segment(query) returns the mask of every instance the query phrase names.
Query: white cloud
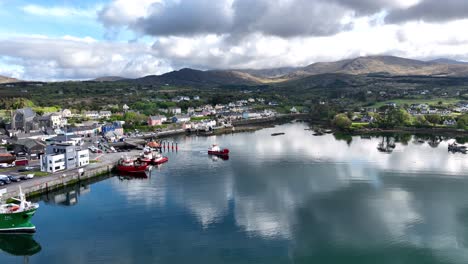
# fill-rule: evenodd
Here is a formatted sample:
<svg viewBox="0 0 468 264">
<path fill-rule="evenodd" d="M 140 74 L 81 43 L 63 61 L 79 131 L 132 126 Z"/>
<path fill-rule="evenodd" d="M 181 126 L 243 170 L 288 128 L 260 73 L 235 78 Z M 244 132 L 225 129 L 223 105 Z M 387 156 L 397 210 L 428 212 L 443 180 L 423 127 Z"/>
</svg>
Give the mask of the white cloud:
<svg viewBox="0 0 468 264">
<path fill-rule="evenodd" d="M 47 7 L 31 4 L 25 6 L 21 9 L 28 14 L 39 16 L 60 17 L 89 17 L 87 18 L 95 17 L 97 11 L 101 8 L 97 7 L 90 9 L 80 9 L 69 7 L 58 7 L 60 6 L 52 7 Z"/>
<path fill-rule="evenodd" d="M 167 62 L 156 57 L 156 53 L 148 45 L 139 43 L 124 43 L 102 42 L 95 41 L 91 38 L 79 38 L 67 36 L 62 38 L 49 38 L 41 36 L 32 36 L 30 37 L 19 37 L 0 40 L 0 58 L 8 58 L 8 63 L 11 65 L 21 69 L 22 76 L 17 76 L 24 79 L 45 80 L 76 79 L 85 79 L 108 75 L 120 75 L 126 77 L 138 77 L 150 74 L 158 74 L 172 70 Z"/>
<path fill-rule="evenodd" d="M 99 13 L 99 18 L 102 23 L 107 26 L 122 26 L 127 25 L 134 22 L 139 18 L 144 17 L 148 14 L 149 8 L 153 3 L 158 3 L 162 0 L 134 0 L 130 1 L 126 0 L 114 0 L 108 5 L 101 9 Z"/>
</svg>

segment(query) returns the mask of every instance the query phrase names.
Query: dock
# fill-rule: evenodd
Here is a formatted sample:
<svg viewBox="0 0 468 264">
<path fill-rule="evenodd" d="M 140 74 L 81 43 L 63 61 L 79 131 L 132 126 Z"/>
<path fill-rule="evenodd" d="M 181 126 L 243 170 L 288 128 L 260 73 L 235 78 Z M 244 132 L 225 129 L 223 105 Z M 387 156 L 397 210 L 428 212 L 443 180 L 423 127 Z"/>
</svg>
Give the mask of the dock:
<svg viewBox="0 0 468 264">
<path fill-rule="evenodd" d="M 19 194 L 19 186 L 21 186 L 23 192 L 29 197 L 35 196 L 55 190 L 84 181 L 87 181 L 91 179 L 111 173 L 115 166 L 118 160 L 123 154 L 118 152 L 116 153 L 110 153 L 98 157 L 99 162 L 95 163 L 92 163 L 85 167 L 72 169 L 73 170 L 62 171 L 43 177 L 36 177 L 33 179 L 17 183 L 13 183 L 0 187 L 1 199 L 4 201 Z M 138 154 L 138 151 L 128 152 L 128 155 L 134 155 Z"/>
</svg>

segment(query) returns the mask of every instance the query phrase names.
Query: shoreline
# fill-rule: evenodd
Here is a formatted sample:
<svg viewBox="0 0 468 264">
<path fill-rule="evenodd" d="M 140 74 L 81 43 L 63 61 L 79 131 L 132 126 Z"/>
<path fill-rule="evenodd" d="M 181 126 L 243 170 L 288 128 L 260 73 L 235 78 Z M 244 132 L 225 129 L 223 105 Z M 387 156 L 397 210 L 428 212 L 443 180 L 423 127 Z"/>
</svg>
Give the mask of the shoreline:
<svg viewBox="0 0 468 264">
<path fill-rule="evenodd" d="M 113 153 L 105 155 L 98 163 L 94 163 L 82 168 L 78 168 L 67 171 L 63 171 L 44 177 L 39 177 L 32 180 L 21 182 L 12 186 L 5 186 L 0 189 L 5 192 L 2 197 L 2 200 L 7 200 L 18 195 L 20 185 L 28 198 L 34 198 L 79 183 L 92 183 L 100 181 L 99 179 L 106 179 L 110 177 L 117 161 L 120 157 L 121 153 Z M 273 118 L 258 120 L 246 120 L 235 127 L 219 128 L 215 130 L 210 134 L 204 135 L 194 133 L 188 134 L 186 132 L 173 134 L 167 133 L 161 138 L 185 134 L 188 136 L 207 136 L 228 134 L 253 132 L 276 125 L 290 122 L 295 119 L 295 115 L 281 118 Z M 454 129 L 438 128 L 408 128 L 380 129 L 376 128 L 374 129 L 361 129 L 342 133 L 352 136 L 367 135 L 380 135 L 388 133 L 407 134 L 422 134 L 438 136 L 448 136 L 452 137 L 463 136 L 468 136 L 468 131 Z M 319 124 L 306 120 L 301 120 L 308 123 L 310 127 L 319 125 Z M 136 150 L 130 152 L 131 155 L 140 153 Z M 323 128 L 327 127 L 321 124 Z"/>
</svg>

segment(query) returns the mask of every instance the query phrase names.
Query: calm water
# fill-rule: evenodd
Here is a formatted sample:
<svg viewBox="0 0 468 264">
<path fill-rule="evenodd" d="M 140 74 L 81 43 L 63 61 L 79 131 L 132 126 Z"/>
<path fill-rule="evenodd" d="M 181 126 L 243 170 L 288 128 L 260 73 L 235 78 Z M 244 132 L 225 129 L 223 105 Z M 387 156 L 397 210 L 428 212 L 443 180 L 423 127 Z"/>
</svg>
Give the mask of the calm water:
<svg viewBox="0 0 468 264">
<path fill-rule="evenodd" d="M 377 147 L 382 138 L 362 139 L 358 137 L 338 140 L 332 135 L 316 137 L 301 124 L 296 123 L 250 133 L 212 137 L 196 137 L 178 138 L 180 149 L 179 153 L 167 153 L 171 161 L 153 172 L 151 178 L 130 180 L 114 177 L 89 186 L 77 186 L 65 193 L 52 195 L 40 202 L 41 207 L 33 220 L 39 231 L 32 237 L 0 236 L 0 263 L 121 263 L 399 263 L 468 263 L 468 156 L 447 153 L 447 141 L 436 144 L 420 143 L 414 138 L 402 139 L 391 154 L 378 152 Z M 207 147 L 215 142 L 231 149 L 232 154 L 227 161 L 209 158 L 206 154 Z M 286 136 L 270 137 L 272 132 L 286 132 Z"/>
</svg>

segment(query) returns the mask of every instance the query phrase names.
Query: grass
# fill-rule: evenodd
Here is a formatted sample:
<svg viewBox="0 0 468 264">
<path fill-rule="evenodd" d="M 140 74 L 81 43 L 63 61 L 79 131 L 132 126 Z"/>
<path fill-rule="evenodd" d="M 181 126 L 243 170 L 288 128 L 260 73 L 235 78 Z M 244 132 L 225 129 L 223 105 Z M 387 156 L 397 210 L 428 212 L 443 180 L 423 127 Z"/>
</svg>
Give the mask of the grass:
<svg viewBox="0 0 468 264">
<path fill-rule="evenodd" d="M 359 129 L 363 128 L 368 127 L 369 123 L 361 122 L 353 122 L 351 126 L 351 128 L 355 129 Z"/>
<path fill-rule="evenodd" d="M 24 172 L 20 172 L 20 174 L 25 175 L 30 174 L 34 174 L 34 177 L 44 177 L 49 176 L 49 173 L 48 172 L 36 171 L 28 171 Z"/>
<path fill-rule="evenodd" d="M 201 121 L 209 119 L 212 119 L 209 117 L 202 116 L 204 117 L 192 117 L 191 116 L 190 121 Z"/>
<path fill-rule="evenodd" d="M 90 165 L 91 164 L 95 163 L 99 163 L 101 161 L 97 160 L 89 160 Z"/>
<path fill-rule="evenodd" d="M 429 105 L 436 106 L 447 106 L 452 105 L 460 101 L 460 99 L 454 98 L 440 98 L 426 99 L 420 98 L 422 99 L 397 99 L 378 102 L 370 106 L 371 107 L 378 108 L 392 102 L 397 104 L 397 106 L 400 106 L 404 104 L 409 104 L 407 105 L 416 104 L 420 104 L 425 103 Z M 440 101 L 442 101 L 442 105 L 437 104 Z"/>
</svg>

